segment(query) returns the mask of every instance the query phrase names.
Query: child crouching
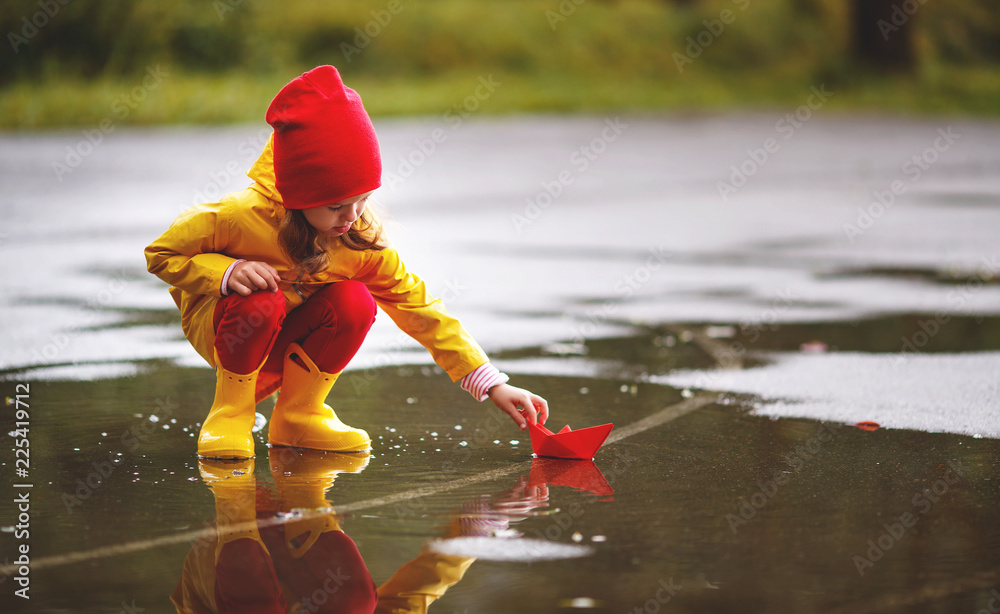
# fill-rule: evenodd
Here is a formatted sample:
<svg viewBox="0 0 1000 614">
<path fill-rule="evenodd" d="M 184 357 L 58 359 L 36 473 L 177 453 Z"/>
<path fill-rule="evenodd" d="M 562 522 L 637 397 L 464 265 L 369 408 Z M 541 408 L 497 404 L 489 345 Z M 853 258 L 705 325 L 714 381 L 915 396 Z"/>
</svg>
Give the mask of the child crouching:
<svg viewBox="0 0 1000 614">
<path fill-rule="evenodd" d="M 148 270 L 167 283 L 181 314 L 184 335 L 216 371 L 216 396 L 199 433 L 198 455 L 208 458 L 249 458 L 255 456 L 252 434 L 256 403 L 280 389 L 267 432 L 269 444 L 345 452 L 369 449 L 372 441 L 365 431 L 345 425 L 324 401 L 339 375 L 355 355 L 373 323 L 377 305 L 397 326 L 424 346 L 445 372 L 478 400 L 489 398 L 524 430 L 528 421 L 544 423 L 549 412 L 544 398 L 507 384 L 508 377 L 492 366 L 483 350 L 418 277 L 407 271 L 396 250 L 387 244 L 379 219 L 367 205 L 369 197 L 381 184 L 381 158 L 374 129 L 357 93 L 345 86 L 333 66 L 320 66 L 291 81 L 274 98 L 265 117 L 275 132 L 248 174 L 254 183 L 247 189 L 227 195 L 220 202 L 198 205 L 183 212 L 167 231 L 145 249 Z"/>
</svg>

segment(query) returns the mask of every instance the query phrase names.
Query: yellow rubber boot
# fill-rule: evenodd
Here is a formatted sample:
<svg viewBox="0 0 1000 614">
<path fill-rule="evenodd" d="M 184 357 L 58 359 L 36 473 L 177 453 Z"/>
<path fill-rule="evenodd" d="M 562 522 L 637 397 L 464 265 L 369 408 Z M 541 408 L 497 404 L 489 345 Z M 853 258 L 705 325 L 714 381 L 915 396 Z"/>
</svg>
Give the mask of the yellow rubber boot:
<svg viewBox="0 0 1000 614">
<path fill-rule="evenodd" d="M 269 459 L 280 511 L 288 515 L 289 520 L 283 524 L 287 547 L 294 558 L 301 558 L 315 543 L 322 533 L 341 530 L 338 520 L 325 494 L 333 485 L 335 478 L 341 473 L 360 473 L 368 464 L 371 453 L 365 452 L 352 454 L 332 453 L 320 451 L 278 447 L 269 449 Z"/>
<path fill-rule="evenodd" d="M 214 494 L 218 537 L 216 548 L 216 560 L 226 544 L 241 539 L 250 539 L 258 543 L 266 554 L 267 549 L 262 540 L 257 526 L 256 507 L 256 479 L 254 473 L 254 463 L 253 459 L 238 461 L 225 461 L 200 459 L 199 468 L 202 479 Z"/>
<path fill-rule="evenodd" d="M 284 357 L 282 387 L 272 413 L 269 429 L 269 444 L 276 446 L 286 446 L 338 452 L 356 452 L 370 450 L 372 441 L 366 431 L 347 426 L 338 418 L 332 408 L 324 402 L 339 374 L 323 373 L 298 344 L 292 343 L 288 348 Z"/>
<path fill-rule="evenodd" d="M 202 425 L 198 442 L 198 455 L 203 458 L 218 459 L 245 459 L 254 457 L 254 441 L 251 433 L 255 422 L 255 387 L 260 368 L 249 374 L 238 374 L 225 370 L 216 354 L 216 374 L 217 378 L 215 397 L 208 415 Z"/>
</svg>

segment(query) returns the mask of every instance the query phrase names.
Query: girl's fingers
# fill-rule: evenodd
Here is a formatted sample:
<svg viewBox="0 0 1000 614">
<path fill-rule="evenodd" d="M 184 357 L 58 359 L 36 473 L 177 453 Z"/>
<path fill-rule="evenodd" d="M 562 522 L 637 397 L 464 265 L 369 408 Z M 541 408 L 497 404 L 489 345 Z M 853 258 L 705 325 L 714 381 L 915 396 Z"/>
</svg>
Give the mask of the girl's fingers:
<svg viewBox="0 0 1000 614">
<path fill-rule="evenodd" d="M 259 281 L 258 288 L 262 290 L 270 290 L 273 283 L 274 283 L 269 274 L 258 272 Z"/>
<path fill-rule="evenodd" d="M 263 266 L 267 274 L 265 275 L 267 283 L 267 288 L 273 292 L 278 290 L 280 277 L 277 271 L 271 266 L 263 262 Z"/>
<path fill-rule="evenodd" d="M 518 410 L 516 406 L 511 407 L 503 408 L 503 411 L 508 414 L 521 430 L 527 429 L 527 425 L 525 419 L 522 414 Z"/>
<path fill-rule="evenodd" d="M 273 291 L 277 290 L 278 287 L 275 273 L 273 268 L 263 263 L 255 263 L 261 266 L 255 266 L 252 270 L 253 280 L 257 288 L 262 290 L 267 289 Z"/>
<path fill-rule="evenodd" d="M 538 419 L 540 424 L 544 424 L 548 418 L 548 412 L 547 401 L 541 397 L 535 396 L 534 401 L 534 405 L 538 413 Z"/>
<path fill-rule="evenodd" d="M 247 273 L 247 280 L 248 284 L 254 289 L 261 289 L 267 287 L 267 282 L 254 270 L 249 270 Z"/>
<path fill-rule="evenodd" d="M 522 415 L 532 424 L 537 424 L 537 413 L 530 396 L 526 395 L 514 403 L 519 404 L 523 409 Z"/>
<path fill-rule="evenodd" d="M 521 430 L 527 429 L 527 419 L 523 412 L 518 409 L 519 405 L 518 401 L 515 400 L 510 402 L 510 405 L 504 409 L 512 418 Z"/>
<path fill-rule="evenodd" d="M 242 283 L 234 280 L 230 282 L 230 287 L 236 291 L 239 294 L 243 296 L 248 296 L 253 291 Z"/>
<path fill-rule="evenodd" d="M 275 293 L 279 289 L 280 277 L 276 269 L 267 263 L 256 261 L 250 261 L 238 264 L 231 278 L 235 284 L 243 284 L 249 291 L 238 290 L 242 295 L 246 295 L 253 291 L 258 289 L 262 290 L 267 289 Z"/>
</svg>

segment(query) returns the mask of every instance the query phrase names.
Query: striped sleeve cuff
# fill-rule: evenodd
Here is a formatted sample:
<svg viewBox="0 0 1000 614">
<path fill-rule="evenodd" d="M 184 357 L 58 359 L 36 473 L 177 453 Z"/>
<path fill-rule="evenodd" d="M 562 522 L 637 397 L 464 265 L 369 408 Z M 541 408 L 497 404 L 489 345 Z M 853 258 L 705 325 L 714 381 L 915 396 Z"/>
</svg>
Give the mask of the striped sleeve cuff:
<svg viewBox="0 0 1000 614">
<path fill-rule="evenodd" d="M 247 261 L 244 259 L 238 259 L 231 264 L 227 269 L 224 274 L 221 283 L 220 292 L 223 297 L 227 296 L 229 292 L 228 285 L 228 280 L 233 270 L 237 264 Z"/>
<path fill-rule="evenodd" d="M 501 372 L 494 366 L 490 362 L 486 362 L 460 380 L 460 386 L 474 397 L 477 401 L 482 401 L 488 398 L 488 391 L 493 387 L 500 384 L 506 383 L 509 379 L 507 375 Z"/>
</svg>

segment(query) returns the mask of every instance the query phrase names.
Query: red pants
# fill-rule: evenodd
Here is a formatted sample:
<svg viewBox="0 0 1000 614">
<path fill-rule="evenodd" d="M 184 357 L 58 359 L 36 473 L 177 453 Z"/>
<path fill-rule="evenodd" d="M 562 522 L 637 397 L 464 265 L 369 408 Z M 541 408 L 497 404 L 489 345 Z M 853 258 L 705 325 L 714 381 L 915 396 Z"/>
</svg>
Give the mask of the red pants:
<svg viewBox="0 0 1000 614">
<path fill-rule="evenodd" d="M 276 525 L 260 531 L 270 556 L 252 539 L 239 539 L 224 545 L 216 564 L 216 583 L 214 589 L 217 610 L 221 614 L 283 614 L 287 612 L 281 586 L 283 582 L 296 601 L 304 606 L 303 612 L 352 614 L 373 612 L 377 602 L 376 586 L 353 540 L 342 532 L 334 531 L 321 534 L 315 544 L 300 558 L 292 557 L 284 537 L 284 525 Z"/>
<path fill-rule="evenodd" d="M 350 279 L 327 285 L 289 313 L 285 314 L 286 299 L 281 292 L 257 291 L 245 296 L 234 293 L 222 299 L 215 308 L 214 323 L 216 333 L 215 346 L 222 368 L 241 375 L 251 373 L 264 363 L 258 383 L 258 399 L 279 388 L 285 351 L 291 343 L 298 343 L 324 373 L 340 373 L 356 353 L 374 322 L 376 309 L 374 299 L 362 283 Z"/>
</svg>

